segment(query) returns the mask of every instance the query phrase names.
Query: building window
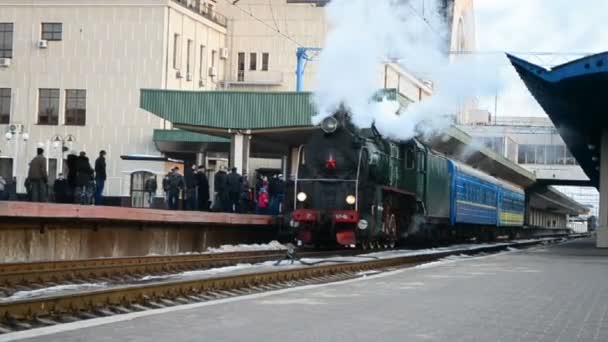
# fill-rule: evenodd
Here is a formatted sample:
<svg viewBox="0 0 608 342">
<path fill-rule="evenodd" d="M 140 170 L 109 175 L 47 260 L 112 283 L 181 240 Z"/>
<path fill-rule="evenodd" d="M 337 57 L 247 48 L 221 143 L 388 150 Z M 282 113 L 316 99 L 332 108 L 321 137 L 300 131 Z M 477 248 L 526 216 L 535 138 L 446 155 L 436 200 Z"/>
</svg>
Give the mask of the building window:
<svg viewBox="0 0 608 342">
<path fill-rule="evenodd" d="M 38 124 L 45 125 L 57 125 L 58 123 L 59 97 L 60 95 L 60 89 L 39 89 L 38 119 Z"/>
<path fill-rule="evenodd" d="M 83 126 L 86 122 L 86 90 L 75 90 L 67 89 L 66 92 L 66 99 L 65 122 L 66 125 L 79 125 Z"/>
<path fill-rule="evenodd" d="M 41 39 L 49 41 L 61 41 L 62 39 L 62 23 L 42 23 L 41 38 Z"/>
<path fill-rule="evenodd" d="M 264 71 L 268 71 L 269 69 L 269 53 L 263 53 L 262 56 L 262 66 L 261 70 Z"/>
<path fill-rule="evenodd" d="M 180 60 L 181 62 L 181 42 L 180 35 L 178 34 L 174 34 L 173 58 L 173 68 L 178 70 L 181 65 Z"/>
<path fill-rule="evenodd" d="M 192 48 L 193 41 L 189 39 L 187 42 L 187 61 L 186 70 L 187 76 L 190 76 L 191 68 L 191 55 L 193 51 Z"/>
<path fill-rule="evenodd" d="M 150 198 L 150 194 L 146 191 L 145 185 L 147 180 L 150 179 L 156 180 L 155 174 L 145 171 L 136 171 L 131 174 L 131 187 L 130 191 L 131 197 L 131 207 L 138 208 L 144 208 L 149 207 L 154 198 L 155 194 L 152 194 L 152 198 Z"/>
<path fill-rule="evenodd" d="M 241 82 L 244 81 L 245 61 L 245 53 L 241 52 L 238 53 L 237 66 L 237 81 Z"/>
<path fill-rule="evenodd" d="M 11 97 L 11 89 L 9 88 L 0 88 L 0 124 L 8 124 L 10 121 Z"/>
<path fill-rule="evenodd" d="M 205 46 L 203 45 L 200 46 L 199 67 L 199 73 L 200 79 L 205 79 L 206 77 L 206 72 L 204 63 L 205 57 Z"/>
<path fill-rule="evenodd" d="M 13 40 L 13 23 L 0 23 L 0 58 L 12 58 Z"/>
<path fill-rule="evenodd" d="M 257 53 L 250 53 L 250 70 L 255 71 L 257 68 Z"/>
</svg>

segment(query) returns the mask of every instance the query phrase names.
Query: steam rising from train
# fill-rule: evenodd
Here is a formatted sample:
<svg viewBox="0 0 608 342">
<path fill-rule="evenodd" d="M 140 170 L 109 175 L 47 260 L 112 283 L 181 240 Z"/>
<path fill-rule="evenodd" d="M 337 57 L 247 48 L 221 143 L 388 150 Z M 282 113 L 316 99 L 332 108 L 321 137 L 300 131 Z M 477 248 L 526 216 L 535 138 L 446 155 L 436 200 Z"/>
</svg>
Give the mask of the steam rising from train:
<svg viewBox="0 0 608 342">
<path fill-rule="evenodd" d="M 404 140 L 421 135 L 429 135 L 446 128 L 453 122 L 454 116 L 466 101 L 477 96 L 487 96 L 493 94 L 499 86 L 495 72 L 484 73 L 488 68 L 471 58 L 449 61 L 450 30 L 441 9 L 439 0 L 414 0 L 332 0 L 325 9 L 331 29 L 320 57 L 314 101 L 319 113 L 314 119 L 317 123 L 343 106 L 351 113 L 354 124 L 360 127 L 370 127 L 373 122 L 379 131 L 387 137 Z M 396 102 L 386 101 L 378 103 L 370 100 L 378 91 L 382 65 L 391 61 L 421 79 L 431 81 L 433 85 L 433 96 L 400 109 Z"/>
</svg>

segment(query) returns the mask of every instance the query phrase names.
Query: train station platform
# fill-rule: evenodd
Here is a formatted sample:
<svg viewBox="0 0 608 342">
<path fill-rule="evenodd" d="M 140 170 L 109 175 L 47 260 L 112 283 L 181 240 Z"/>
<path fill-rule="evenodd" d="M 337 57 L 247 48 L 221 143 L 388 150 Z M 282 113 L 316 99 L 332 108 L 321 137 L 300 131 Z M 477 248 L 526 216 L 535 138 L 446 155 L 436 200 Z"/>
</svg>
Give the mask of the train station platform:
<svg viewBox="0 0 608 342">
<path fill-rule="evenodd" d="M 115 221 L 151 223 L 171 223 L 217 225 L 255 225 L 260 226 L 272 224 L 274 219 L 272 216 L 241 214 L 215 213 L 211 212 L 166 210 L 102 206 L 87 206 L 67 204 L 20 202 L 1 202 L 0 204 L 0 216 L 1 220 L 17 219 L 21 220 L 26 219 L 62 220 L 77 221 Z"/>
<path fill-rule="evenodd" d="M 0 259 L 4 262 L 16 262 L 48 260 L 69 260 L 105 257 L 115 257 L 157 255 L 168 255 L 182 253 L 202 252 L 211 247 L 217 247 L 223 244 L 254 243 L 263 243 L 276 239 L 276 228 L 273 216 L 185 211 L 99 206 L 86 206 L 65 204 L 18 202 L 9 202 L 1 201 L 0 206 Z"/>
<path fill-rule="evenodd" d="M 608 341 L 608 251 L 594 248 L 594 240 L 588 238 L 551 246 L 545 246 L 487 256 L 454 258 L 416 267 L 328 285 L 317 285 L 158 310 L 73 323 L 19 335 L 25 341 L 169 341 L 374 341 Z M 0 341 L 9 336 L 0 336 Z"/>
</svg>

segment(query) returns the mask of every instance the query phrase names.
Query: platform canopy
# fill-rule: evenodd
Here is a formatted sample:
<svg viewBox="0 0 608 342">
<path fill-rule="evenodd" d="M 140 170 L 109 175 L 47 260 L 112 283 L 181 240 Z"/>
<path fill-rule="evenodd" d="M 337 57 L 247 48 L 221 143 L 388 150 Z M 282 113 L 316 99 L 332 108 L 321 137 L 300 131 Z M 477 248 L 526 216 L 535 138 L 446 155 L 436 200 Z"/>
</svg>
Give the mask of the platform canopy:
<svg viewBox="0 0 608 342">
<path fill-rule="evenodd" d="M 571 152 L 590 180 L 589 185 L 599 187 L 599 150 L 602 131 L 608 127 L 608 117 L 605 112 L 608 105 L 608 52 L 586 57 L 549 69 L 528 62 L 512 55 L 508 57 L 531 93 L 551 119 Z"/>
</svg>

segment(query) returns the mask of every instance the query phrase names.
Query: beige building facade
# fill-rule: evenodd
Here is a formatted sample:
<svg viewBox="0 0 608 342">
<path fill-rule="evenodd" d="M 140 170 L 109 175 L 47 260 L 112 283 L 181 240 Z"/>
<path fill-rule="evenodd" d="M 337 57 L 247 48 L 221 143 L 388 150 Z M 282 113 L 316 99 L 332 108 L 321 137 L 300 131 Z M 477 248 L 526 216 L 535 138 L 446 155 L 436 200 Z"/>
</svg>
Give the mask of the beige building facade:
<svg viewBox="0 0 608 342">
<path fill-rule="evenodd" d="M 0 164 L 3 177 L 17 176 L 18 191 L 22 192 L 28 164 L 38 146 L 45 146 L 51 178 L 61 171 L 61 145 L 65 142 L 67 150 L 86 151 L 93 164 L 99 150 L 107 150 L 107 179 L 105 195 L 128 196 L 131 167 L 125 165 L 119 156 L 135 154 L 160 155 L 152 141 L 153 129 L 168 126 L 163 121 L 139 108 L 139 89 L 144 88 L 160 88 L 194 90 L 215 90 L 223 77 L 226 54 L 225 47 L 226 19 L 211 12 L 202 4 L 195 8 L 172 0 L 0 0 L 0 45 L 2 49 L 0 72 L 0 90 L 3 116 L 0 125 L 1 133 L 13 132 L 12 137 L 7 136 L 0 143 Z"/>
</svg>

